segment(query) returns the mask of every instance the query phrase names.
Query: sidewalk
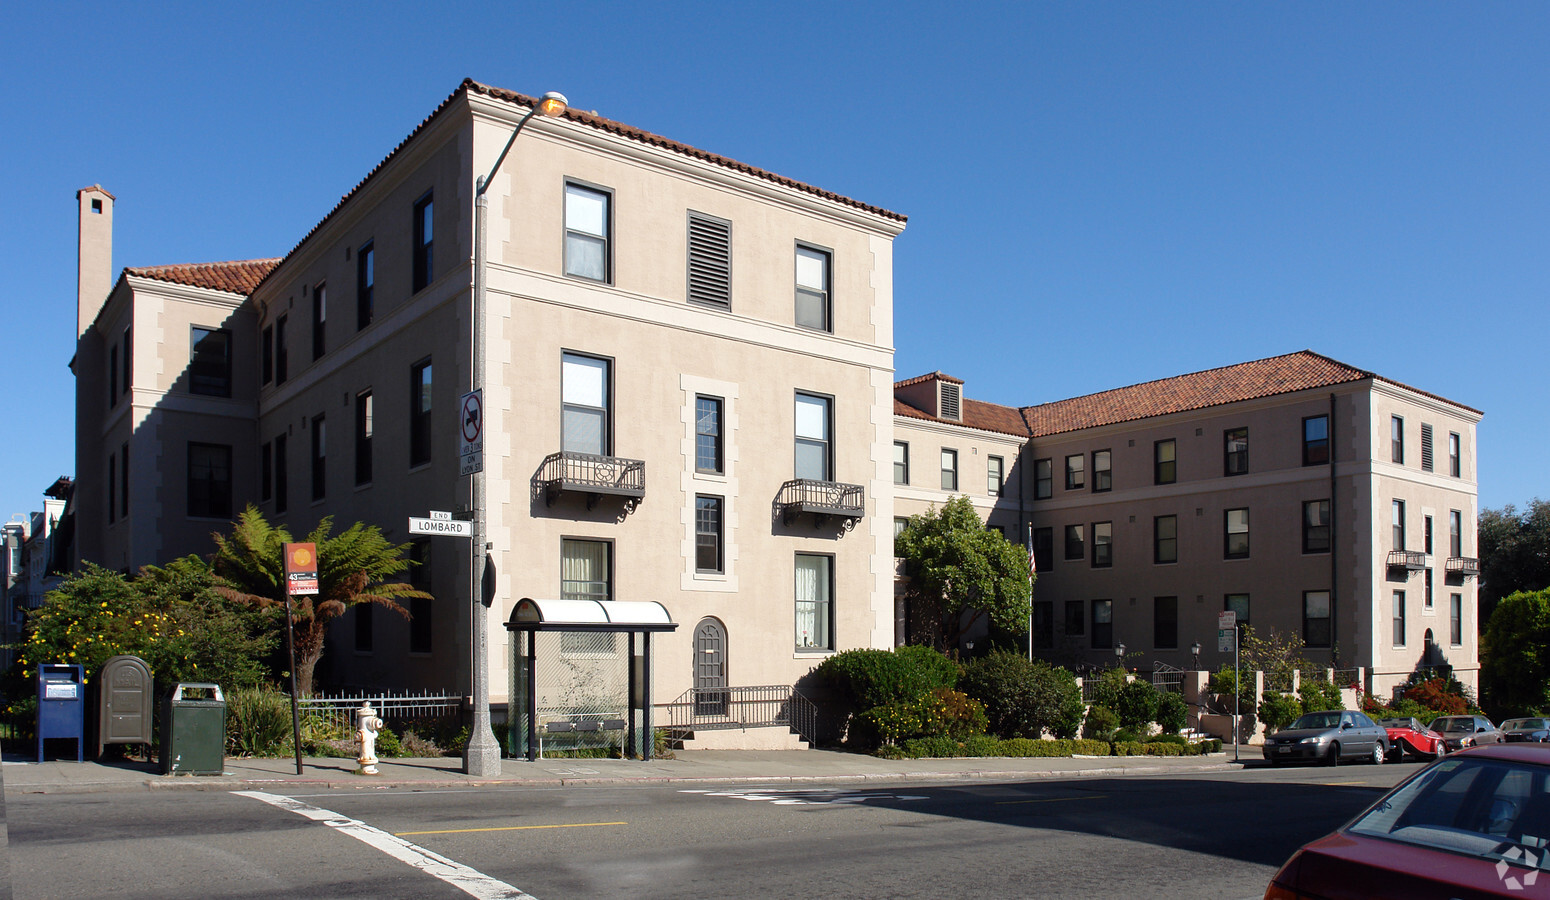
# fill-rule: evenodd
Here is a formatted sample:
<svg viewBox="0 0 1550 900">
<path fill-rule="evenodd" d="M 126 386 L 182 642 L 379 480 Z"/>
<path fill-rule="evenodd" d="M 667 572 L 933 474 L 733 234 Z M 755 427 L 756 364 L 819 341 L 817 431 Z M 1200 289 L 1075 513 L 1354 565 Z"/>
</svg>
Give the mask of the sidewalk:
<svg viewBox="0 0 1550 900">
<path fill-rule="evenodd" d="M 465 775 L 459 758 L 382 759 L 377 776 L 356 776 L 354 759 L 304 758 L 302 775 L 297 775 L 294 759 L 226 759 L 222 776 L 162 776 L 157 765 L 120 760 L 103 763 L 50 760 L 39 764 L 31 756 L 6 752 L 1 776 L 6 794 L 71 793 L 157 790 L 251 790 L 425 788 L 650 784 L 790 784 L 984 780 L 989 781 L 1107 776 L 1171 775 L 1238 770 L 1230 751 L 1201 757 L 997 758 L 890 760 L 830 750 L 766 751 L 699 750 L 676 752 L 676 758 L 660 760 L 579 759 L 503 760 L 499 776 L 481 778 Z M 1243 763 L 1259 762 L 1258 748 L 1243 753 Z"/>
</svg>

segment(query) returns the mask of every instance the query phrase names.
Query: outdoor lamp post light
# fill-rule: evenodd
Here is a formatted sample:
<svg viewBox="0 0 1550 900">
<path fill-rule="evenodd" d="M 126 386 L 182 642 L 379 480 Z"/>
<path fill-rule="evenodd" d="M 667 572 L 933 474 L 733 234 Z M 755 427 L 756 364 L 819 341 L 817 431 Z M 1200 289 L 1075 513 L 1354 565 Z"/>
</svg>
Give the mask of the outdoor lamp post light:
<svg viewBox="0 0 1550 900">
<path fill-rule="evenodd" d="M 1123 661 L 1126 651 L 1126 647 L 1124 643 L 1118 643 L 1115 648 L 1115 653 L 1118 665 L 1123 669 Z"/>
<path fill-rule="evenodd" d="M 471 475 L 472 536 L 470 617 L 471 625 L 473 722 L 464 755 L 464 773 L 484 777 L 499 775 L 501 770 L 500 749 L 490 725 L 488 640 L 483 581 L 486 562 L 485 484 L 482 462 Z M 473 334 L 471 372 L 472 392 L 481 392 L 484 385 L 486 256 L 485 247 L 488 202 L 486 192 L 524 126 L 535 115 L 553 118 L 562 115 L 568 107 L 568 99 L 558 92 L 546 92 L 517 124 L 488 174 L 476 181 L 476 210 L 474 240 L 474 281 L 472 299 Z M 481 429 L 488 434 L 487 406 Z"/>
<path fill-rule="evenodd" d="M 1199 641 L 1195 641 L 1192 645 L 1191 650 L 1194 660 L 1194 669 L 1198 672 L 1200 669 L 1200 661 L 1199 659 L 1202 647 L 1201 643 Z"/>
</svg>

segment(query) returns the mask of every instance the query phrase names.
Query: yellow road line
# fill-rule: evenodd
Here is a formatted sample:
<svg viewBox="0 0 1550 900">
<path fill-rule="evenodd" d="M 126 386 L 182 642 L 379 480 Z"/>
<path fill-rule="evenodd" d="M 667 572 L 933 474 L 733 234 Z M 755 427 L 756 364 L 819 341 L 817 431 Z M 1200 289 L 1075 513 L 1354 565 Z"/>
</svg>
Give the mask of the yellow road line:
<svg viewBox="0 0 1550 900">
<path fill-rule="evenodd" d="M 1012 805 L 1038 803 L 1061 802 L 1071 800 L 1080 800 L 1097 799 L 1106 797 L 1109 795 L 1095 794 L 1093 795 L 1066 797 L 1011 801 L 999 801 L 994 805 Z"/>
<path fill-rule="evenodd" d="M 537 825 L 443 830 L 398 832 L 393 834 L 400 837 L 407 836 L 486 832 L 496 832 L 520 830 L 529 830 L 627 825 L 627 822 L 612 822 Z"/>
</svg>

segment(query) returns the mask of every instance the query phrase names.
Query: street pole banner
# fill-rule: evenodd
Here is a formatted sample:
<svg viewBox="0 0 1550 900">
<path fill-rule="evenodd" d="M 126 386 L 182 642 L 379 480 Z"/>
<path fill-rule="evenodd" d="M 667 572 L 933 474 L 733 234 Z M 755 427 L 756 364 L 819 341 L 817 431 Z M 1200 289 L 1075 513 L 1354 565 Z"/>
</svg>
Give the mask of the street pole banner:
<svg viewBox="0 0 1550 900">
<path fill-rule="evenodd" d="M 287 596 L 314 595 L 319 594 L 318 564 L 316 548 L 314 543 L 286 543 L 283 548 L 284 554 Z"/>
</svg>

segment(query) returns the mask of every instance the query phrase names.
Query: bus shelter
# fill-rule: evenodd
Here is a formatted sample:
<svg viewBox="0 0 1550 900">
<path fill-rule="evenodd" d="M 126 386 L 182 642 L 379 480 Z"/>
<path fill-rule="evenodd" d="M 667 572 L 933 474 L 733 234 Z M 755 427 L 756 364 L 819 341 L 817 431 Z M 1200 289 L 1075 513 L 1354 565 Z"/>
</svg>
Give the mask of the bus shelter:
<svg viewBox="0 0 1550 900">
<path fill-rule="evenodd" d="M 507 752 L 533 761 L 550 751 L 618 749 L 622 755 L 650 759 L 653 751 L 651 634 L 677 629 L 663 604 L 653 601 L 562 600 L 523 598 L 517 603 L 504 627 L 511 633 Z"/>
</svg>

